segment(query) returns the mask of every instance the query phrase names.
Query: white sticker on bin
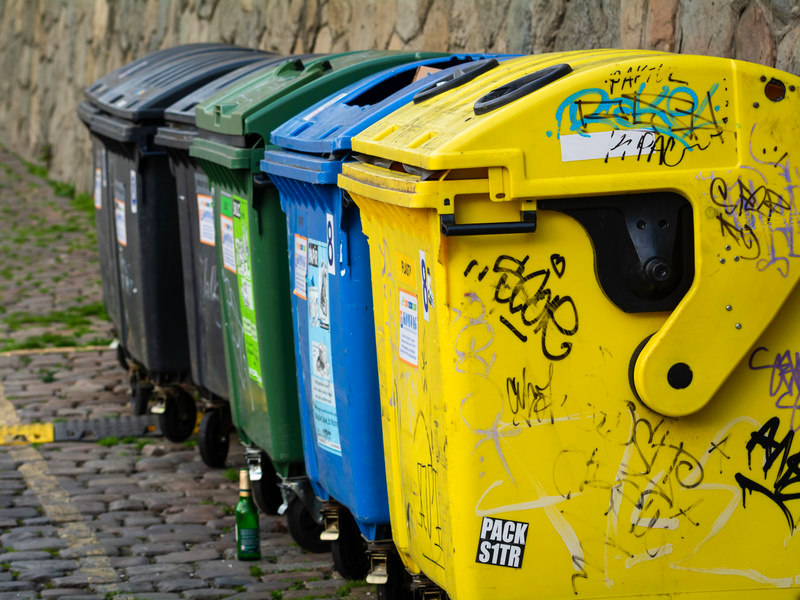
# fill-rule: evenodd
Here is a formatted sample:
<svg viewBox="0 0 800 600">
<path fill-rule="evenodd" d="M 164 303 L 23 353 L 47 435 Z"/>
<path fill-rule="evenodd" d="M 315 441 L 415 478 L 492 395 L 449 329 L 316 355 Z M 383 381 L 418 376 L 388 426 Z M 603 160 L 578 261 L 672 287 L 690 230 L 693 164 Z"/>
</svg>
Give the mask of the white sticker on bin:
<svg viewBox="0 0 800 600">
<path fill-rule="evenodd" d="M 335 237 L 334 218 L 331 213 L 326 213 L 326 231 L 327 253 L 327 270 L 330 275 L 336 275 L 335 264 L 336 256 L 335 247 Z"/>
<path fill-rule="evenodd" d="M 137 214 L 138 210 L 137 178 L 136 171 L 130 169 L 130 187 L 131 209 L 131 214 Z"/>
<path fill-rule="evenodd" d="M 200 242 L 207 245 L 215 246 L 214 211 L 214 202 L 211 196 L 197 193 L 197 198 Z"/>
<path fill-rule="evenodd" d="M 229 217 L 222 215 L 220 217 L 220 226 L 222 241 L 223 264 L 224 268 L 236 274 L 236 261 L 233 220 Z"/>
<path fill-rule="evenodd" d="M 628 156 L 648 156 L 653 152 L 657 134 L 650 130 L 634 129 L 629 129 L 571 135 L 561 135 L 560 139 L 562 162 L 615 158 L 622 158 Z"/>
<path fill-rule="evenodd" d="M 294 236 L 294 288 L 293 293 L 301 299 L 306 300 L 306 293 L 307 261 L 307 253 L 308 241 L 306 237 L 296 234 Z"/>
<path fill-rule="evenodd" d="M 521 568 L 524 555 L 529 524 L 522 522 L 487 517 L 483 517 L 480 531 L 476 563 L 515 568 Z"/>
<path fill-rule="evenodd" d="M 399 316 L 400 320 L 399 329 L 399 356 L 402 361 L 414 367 L 418 367 L 418 332 L 419 328 L 418 319 L 418 303 L 417 296 L 408 293 L 399 289 Z"/>
</svg>

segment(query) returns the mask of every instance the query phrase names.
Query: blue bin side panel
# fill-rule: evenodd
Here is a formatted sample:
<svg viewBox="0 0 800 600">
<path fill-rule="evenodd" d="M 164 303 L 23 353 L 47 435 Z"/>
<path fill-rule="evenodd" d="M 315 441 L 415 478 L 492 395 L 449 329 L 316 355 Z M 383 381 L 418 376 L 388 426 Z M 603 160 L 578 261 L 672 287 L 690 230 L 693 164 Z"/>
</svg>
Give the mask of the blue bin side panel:
<svg viewBox="0 0 800 600">
<path fill-rule="evenodd" d="M 300 410 L 308 476 L 329 495 L 348 508 L 367 537 L 375 540 L 376 525 L 389 525 L 389 515 L 383 451 L 368 247 L 356 205 L 343 208 L 341 191 L 334 185 L 318 185 L 272 174 L 271 179 L 280 192 L 282 207 L 287 216 L 287 229 L 289 236 L 290 274 L 293 290 L 295 281 L 294 234 L 326 243 L 328 215 L 332 215 L 334 224 L 335 274 L 328 274 L 332 365 L 341 456 L 318 444 L 311 379 L 312 375 L 308 300 L 292 293 L 292 306 L 300 381 Z"/>
</svg>

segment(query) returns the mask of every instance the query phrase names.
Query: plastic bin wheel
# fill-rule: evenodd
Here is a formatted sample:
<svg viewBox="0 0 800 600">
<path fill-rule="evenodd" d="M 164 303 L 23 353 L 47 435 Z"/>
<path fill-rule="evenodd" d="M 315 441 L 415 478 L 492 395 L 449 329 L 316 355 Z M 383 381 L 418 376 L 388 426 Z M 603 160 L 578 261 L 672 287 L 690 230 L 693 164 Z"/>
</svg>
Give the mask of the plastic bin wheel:
<svg viewBox="0 0 800 600">
<path fill-rule="evenodd" d="M 154 388 L 152 384 L 141 378 L 138 372 L 133 372 L 130 377 L 130 405 L 134 415 L 145 415 L 148 409 L 148 405 Z"/>
<path fill-rule="evenodd" d="M 266 453 L 262 451 L 260 457 L 260 463 L 262 474 L 260 480 L 252 481 L 251 483 L 254 501 L 259 509 L 264 513 L 270 515 L 277 515 L 279 507 L 283 504 L 283 498 L 279 484 L 279 479 L 276 471 L 270 459 Z"/>
<path fill-rule="evenodd" d="M 365 578 L 369 570 L 370 564 L 367 544 L 361 534 L 355 521 L 349 511 L 342 509 L 339 513 L 339 538 L 331 543 L 331 550 L 335 569 L 346 579 L 360 580 Z"/>
<path fill-rule="evenodd" d="M 167 393 L 163 412 L 159 417 L 159 425 L 164 437 L 173 442 L 182 442 L 189 438 L 194 430 L 197 417 L 197 411 L 194 399 L 190 394 L 180 388 L 172 388 Z"/>
<path fill-rule="evenodd" d="M 198 446 L 202 460 L 208 466 L 214 468 L 221 468 L 225 466 L 229 448 L 229 440 L 230 424 L 229 407 L 215 407 L 206 410 L 201 421 L 198 434 Z"/>
<path fill-rule="evenodd" d="M 378 600 L 414 600 L 415 595 L 410 588 L 410 579 L 400 558 L 396 553 L 390 553 L 388 560 L 388 580 L 386 584 L 381 584 L 376 586 L 377 596 Z"/>
<path fill-rule="evenodd" d="M 287 523 L 290 535 L 296 543 L 306 550 L 317 553 L 321 553 L 330 551 L 330 543 L 326 541 L 321 541 L 320 536 L 324 527 L 322 523 L 317 523 L 310 512 L 302 501 L 295 495 L 290 502 L 286 513 Z"/>
</svg>

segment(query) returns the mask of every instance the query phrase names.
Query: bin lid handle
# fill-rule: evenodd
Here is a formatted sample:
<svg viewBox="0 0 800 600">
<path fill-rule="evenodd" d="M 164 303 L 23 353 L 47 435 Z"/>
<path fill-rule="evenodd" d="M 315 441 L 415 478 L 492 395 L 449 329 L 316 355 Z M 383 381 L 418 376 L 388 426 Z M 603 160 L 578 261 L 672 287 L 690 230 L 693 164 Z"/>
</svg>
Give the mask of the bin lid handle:
<svg viewBox="0 0 800 600">
<path fill-rule="evenodd" d="M 455 70 L 450 74 L 423 88 L 416 93 L 413 98 L 413 103 L 417 104 L 434 97 L 444 92 L 460 86 L 468 82 L 498 66 L 500 62 L 493 58 L 469 63 Z"/>
<path fill-rule="evenodd" d="M 571 66 L 565 63 L 561 63 L 544 68 L 519 78 L 509 83 L 490 91 L 475 102 L 473 109 L 476 115 L 485 114 L 512 102 L 542 88 L 546 85 L 572 72 Z"/>
</svg>

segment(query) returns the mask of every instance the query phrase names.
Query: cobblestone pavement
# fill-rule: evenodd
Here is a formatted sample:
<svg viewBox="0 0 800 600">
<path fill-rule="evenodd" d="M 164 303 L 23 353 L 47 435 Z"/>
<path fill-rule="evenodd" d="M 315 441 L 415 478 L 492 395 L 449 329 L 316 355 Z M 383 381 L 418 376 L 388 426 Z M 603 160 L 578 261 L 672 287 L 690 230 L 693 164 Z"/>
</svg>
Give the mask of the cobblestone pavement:
<svg viewBox="0 0 800 600">
<path fill-rule="evenodd" d="M 204 465 L 192 440 L 178 445 L 154 436 L 77 442 L 0 446 L 0 598 L 173 600 L 336 598 L 374 598 L 375 587 L 341 579 L 333 570 L 330 554 L 311 554 L 300 549 L 289 537 L 283 518 L 261 515 L 262 561 L 240 562 L 235 559 L 232 508 L 237 501 L 236 468 L 244 462 L 234 436 L 227 469 L 215 470 Z M 92 307 L 101 301 L 98 265 L 95 254 L 91 215 L 64 187 L 53 183 L 0 148 L 0 394 L 0 425 L 129 415 L 127 375 L 117 363 L 115 351 L 107 347 L 111 325 Z M 53 348 L 63 342 L 83 348 Z"/>
</svg>

